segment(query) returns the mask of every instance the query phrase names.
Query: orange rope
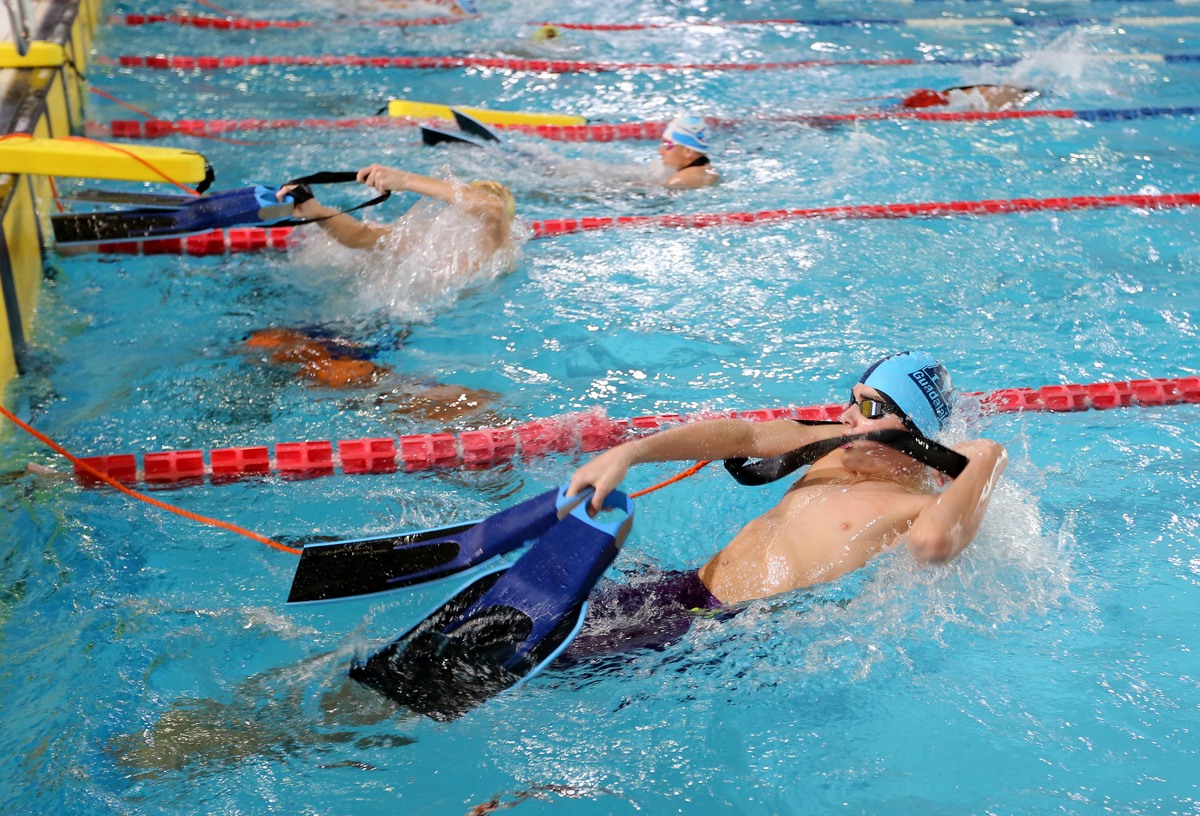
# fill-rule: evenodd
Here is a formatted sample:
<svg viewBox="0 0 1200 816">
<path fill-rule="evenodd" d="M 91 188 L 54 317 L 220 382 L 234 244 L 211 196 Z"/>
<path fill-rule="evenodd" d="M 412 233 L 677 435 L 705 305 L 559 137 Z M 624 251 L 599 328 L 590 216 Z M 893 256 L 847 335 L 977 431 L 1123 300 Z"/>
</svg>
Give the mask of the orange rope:
<svg viewBox="0 0 1200 816">
<path fill-rule="evenodd" d="M 166 511 L 200 523 L 218 527 L 244 536 L 276 549 L 293 554 L 299 555 L 302 551 L 233 524 L 201 515 L 166 503 L 133 490 L 115 480 L 67 451 L 51 439 L 25 423 L 0 404 L 0 413 L 16 425 L 66 458 L 79 468 L 124 494 Z"/>
<path fill-rule="evenodd" d="M 166 121 L 145 110 L 130 103 L 123 101 L 112 94 L 95 86 L 89 86 L 89 92 L 114 102 L 119 105 L 150 120 L 157 122 L 164 122 Z"/>
<path fill-rule="evenodd" d="M 156 173 L 166 182 L 193 195 L 201 195 L 198 191 L 177 181 L 145 159 L 128 150 L 116 145 L 82 137 L 65 136 L 57 138 L 62 140 L 95 145 L 107 148 L 115 152 L 120 153 L 129 157 Z"/>
<path fill-rule="evenodd" d="M 662 482 L 639 491 L 629 494 L 630 498 L 638 498 L 682 480 L 698 473 L 701 469 L 710 464 L 712 460 L 703 460 L 695 463 L 694 465 Z"/>
</svg>

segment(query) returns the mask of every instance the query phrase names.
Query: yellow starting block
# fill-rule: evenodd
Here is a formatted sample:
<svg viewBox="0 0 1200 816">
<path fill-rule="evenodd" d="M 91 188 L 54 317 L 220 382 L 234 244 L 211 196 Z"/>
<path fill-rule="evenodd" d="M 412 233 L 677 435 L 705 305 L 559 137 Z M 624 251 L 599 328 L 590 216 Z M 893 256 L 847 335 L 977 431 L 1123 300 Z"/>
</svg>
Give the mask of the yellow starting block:
<svg viewBox="0 0 1200 816">
<path fill-rule="evenodd" d="M 396 118 L 430 119 L 437 118 L 453 121 L 452 107 L 485 124 L 504 125 L 545 125 L 566 126 L 587 124 L 587 118 L 580 116 L 561 114 L 503 111 L 457 106 L 453 106 L 399 99 L 389 101 L 388 112 L 389 116 Z"/>
<path fill-rule="evenodd" d="M 14 134 L 0 138 L 0 173 L 24 174 L 134 181 L 169 181 L 192 183 L 204 181 L 208 170 L 208 163 L 204 156 L 193 151 L 170 148 L 114 144 L 75 138 L 46 138 Z"/>
</svg>

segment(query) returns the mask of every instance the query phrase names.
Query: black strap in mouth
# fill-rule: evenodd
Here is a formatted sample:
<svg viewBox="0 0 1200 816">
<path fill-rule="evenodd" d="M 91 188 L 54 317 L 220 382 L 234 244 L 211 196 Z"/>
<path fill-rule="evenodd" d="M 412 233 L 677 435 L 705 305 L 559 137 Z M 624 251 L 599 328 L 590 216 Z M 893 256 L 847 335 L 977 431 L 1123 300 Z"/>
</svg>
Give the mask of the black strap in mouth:
<svg viewBox="0 0 1200 816">
<path fill-rule="evenodd" d="M 779 455 L 751 462 L 745 457 L 727 459 L 724 463 L 727 470 L 741 485 L 756 486 L 773 482 L 813 463 L 851 441 L 860 440 L 870 441 L 889 446 L 923 464 L 954 478 L 962 473 L 969 461 L 965 456 L 925 437 L 904 430 L 887 429 L 817 441 Z"/>
</svg>

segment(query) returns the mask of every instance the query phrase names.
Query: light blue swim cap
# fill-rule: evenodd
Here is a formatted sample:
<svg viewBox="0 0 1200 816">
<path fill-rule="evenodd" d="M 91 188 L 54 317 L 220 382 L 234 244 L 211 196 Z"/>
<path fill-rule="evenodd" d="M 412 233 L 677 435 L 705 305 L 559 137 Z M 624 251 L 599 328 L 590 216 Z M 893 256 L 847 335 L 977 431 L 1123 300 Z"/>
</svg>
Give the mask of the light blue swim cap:
<svg viewBox="0 0 1200 816">
<path fill-rule="evenodd" d="M 668 140 L 701 153 L 707 153 L 709 149 L 707 130 L 707 124 L 703 118 L 696 116 L 680 116 L 670 121 L 664 130 L 663 139 Z"/>
<path fill-rule="evenodd" d="M 924 436 L 931 436 L 942 428 L 951 414 L 953 387 L 949 373 L 934 357 L 922 351 L 905 351 L 884 358 L 870 366 L 862 376 L 859 382 L 874 389 L 901 409 Z"/>
</svg>

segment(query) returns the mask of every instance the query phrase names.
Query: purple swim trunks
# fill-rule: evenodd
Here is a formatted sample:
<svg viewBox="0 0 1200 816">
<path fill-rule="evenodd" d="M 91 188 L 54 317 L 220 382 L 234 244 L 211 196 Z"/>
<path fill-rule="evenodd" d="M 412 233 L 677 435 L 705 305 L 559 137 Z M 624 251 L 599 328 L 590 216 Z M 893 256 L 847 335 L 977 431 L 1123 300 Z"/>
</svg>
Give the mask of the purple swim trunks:
<svg viewBox="0 0 1200 816">
<path fill-rule="evenodd" d="M 695 570 L 636 575 L 627 583 L 604 581 L 597 585 L 590 598 L 590 608 L 583 629 L 565 653 L 565 657 L 581 658 L 642 648 L 661 650 L 680 639 L 688 630 L 696 618 L 723 606 L 703 584 Z"/>
</svg>

